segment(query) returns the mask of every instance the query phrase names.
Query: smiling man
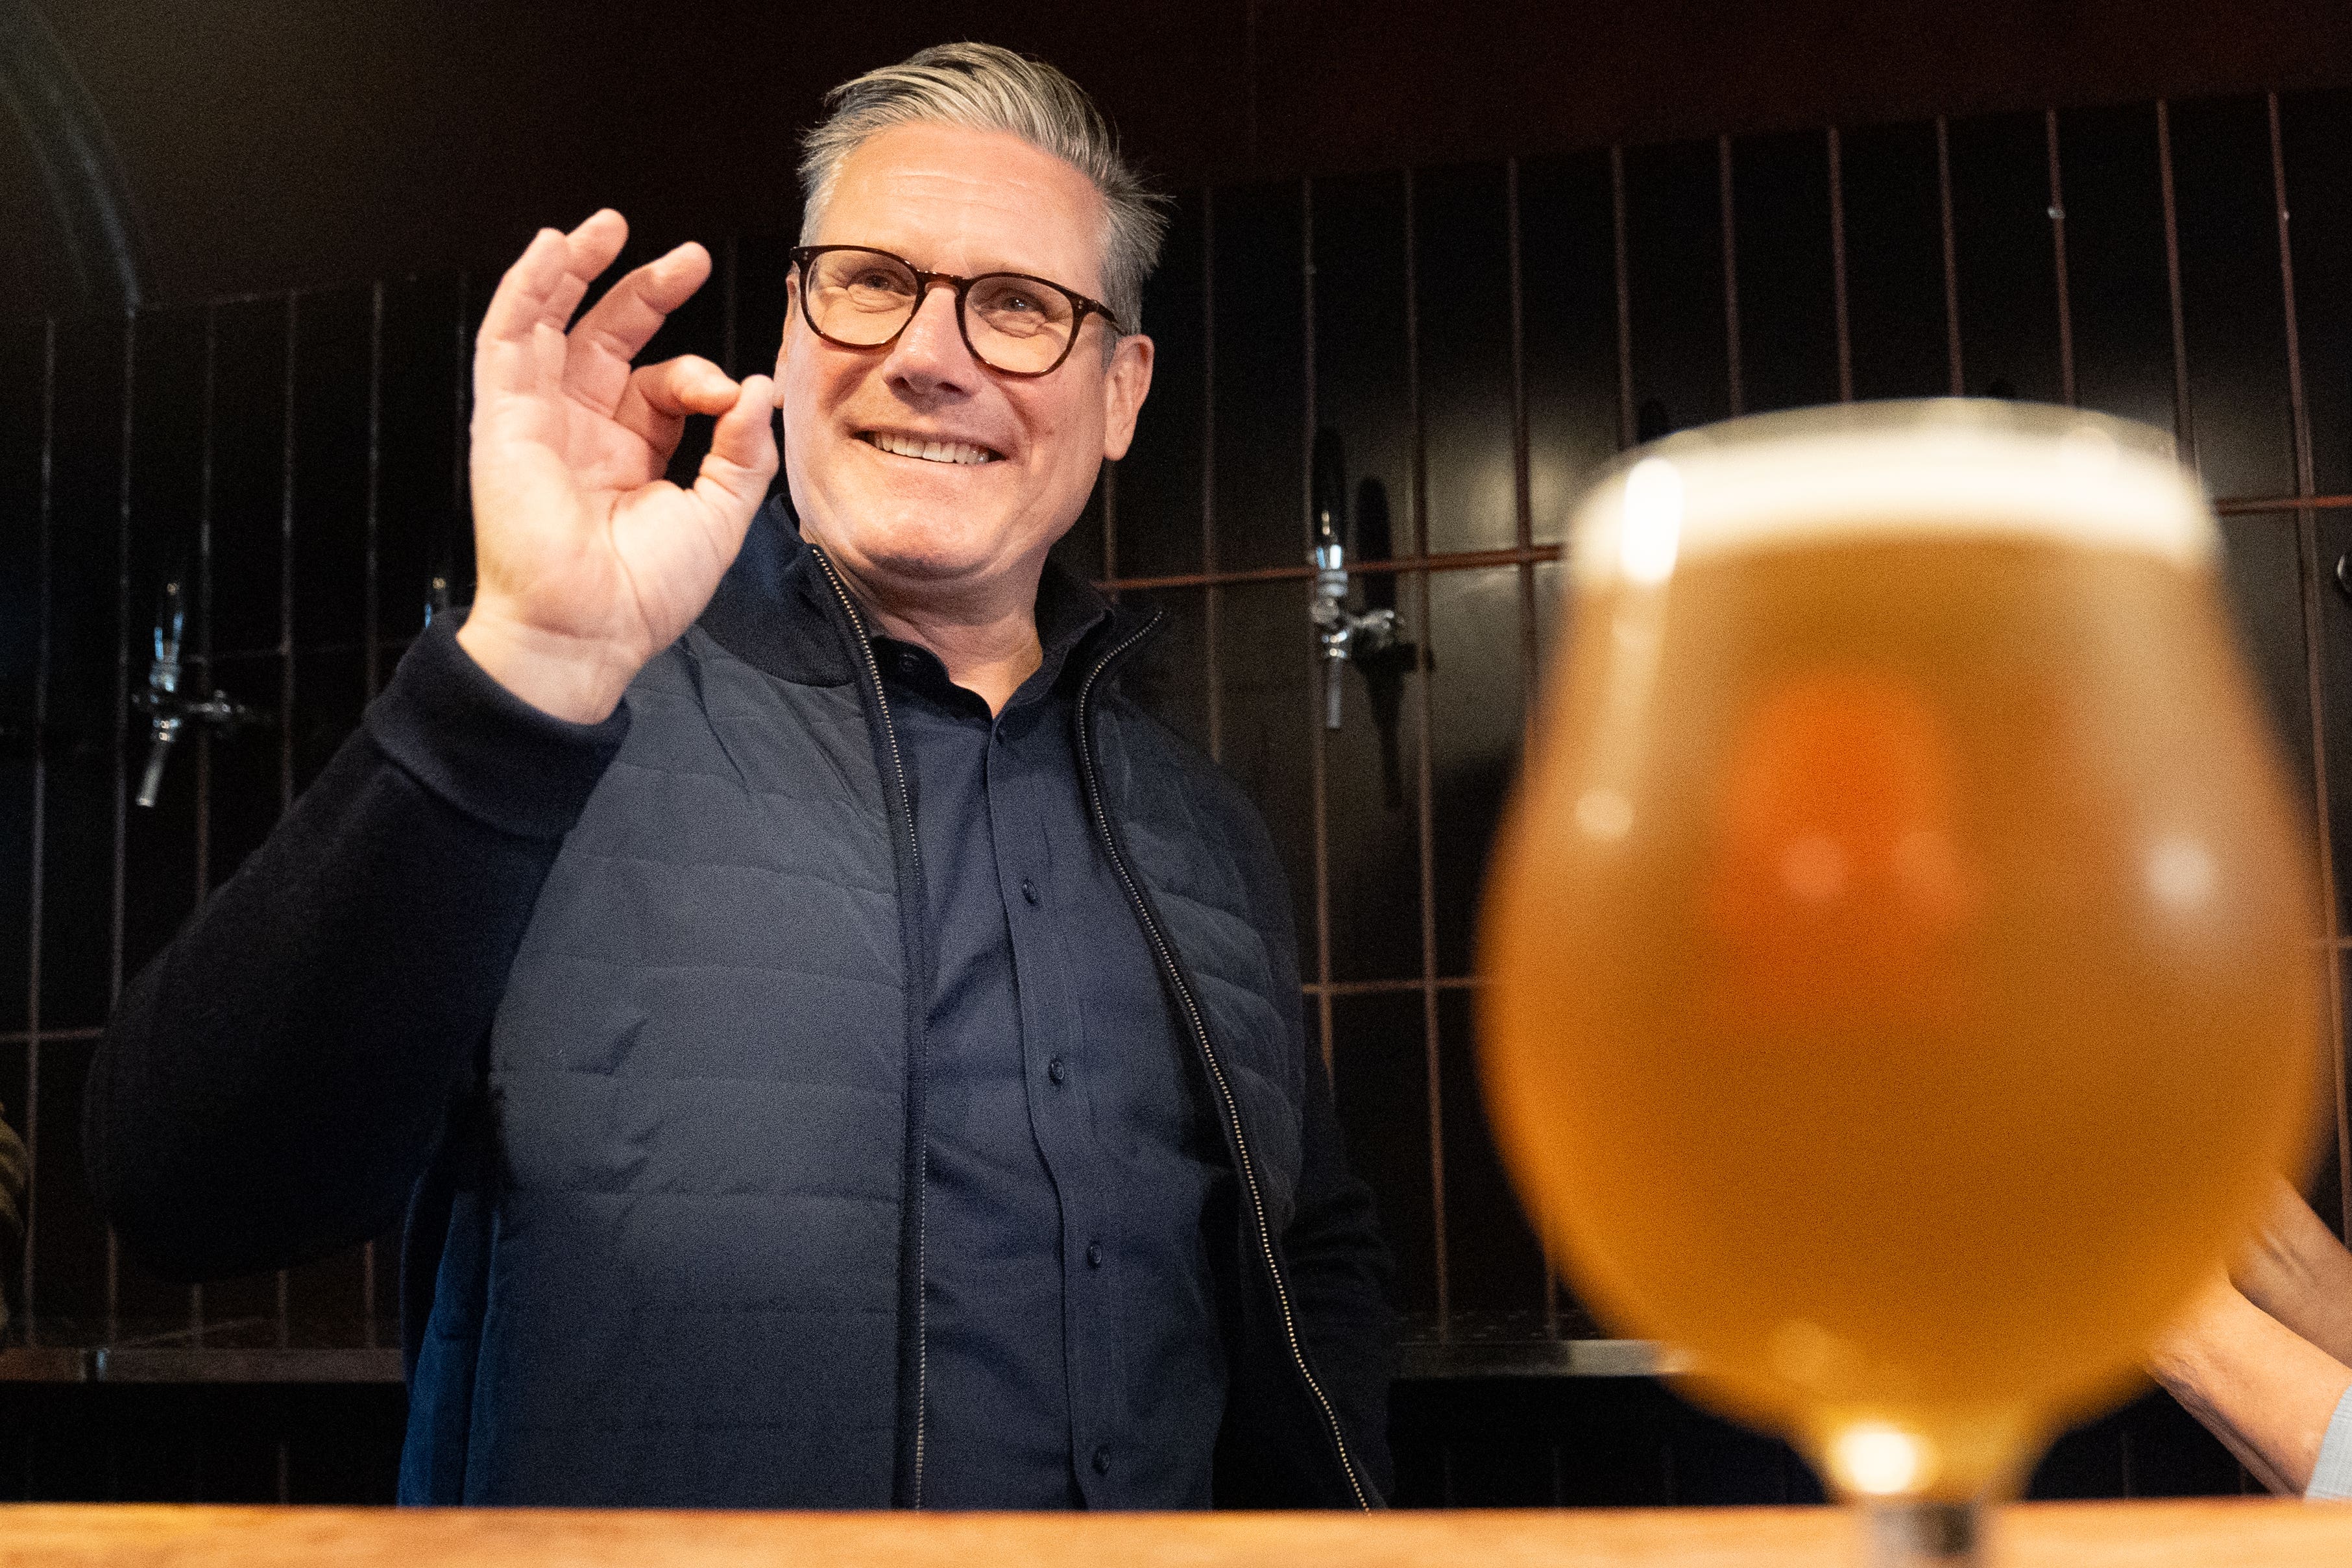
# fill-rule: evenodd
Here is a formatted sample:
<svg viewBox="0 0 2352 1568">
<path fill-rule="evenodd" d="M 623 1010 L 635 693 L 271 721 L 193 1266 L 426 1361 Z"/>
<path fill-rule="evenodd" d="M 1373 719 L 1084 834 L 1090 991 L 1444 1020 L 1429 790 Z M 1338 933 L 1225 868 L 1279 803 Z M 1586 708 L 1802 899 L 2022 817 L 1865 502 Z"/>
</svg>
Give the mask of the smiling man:
<svg viewBox="0 0 2352 1568">
<path fill-rule="evenodd" d="M 806 144 L 804 225 L 775 376 L 735 382 L 704 360 L 630 362 L 710 267 L 692 245 L 632 272 L 572 320 L 626 233 L 616 214 L 534 239 L 492 298 L 478 344 L 471 465 L 480 590 L 460 630 L 436 621 L 314 788 L 125 997 L 92 1069 L 87 1137 L 93 1181 L 125 1242 L 160 1270 L 197 1280 L 300 1261 L 373 1234 L 403 1212 L 411 1416 L 400 1490 L 407 1501 L 794 1507 L 1377 1507 L 1386 1477 L 1387 1265 L 1365 1190 L 1346 1174 L 1319 1058 L 1305 1048 L 1288 901 L 1262 823 L 1231 784 L 1118 693 L 1119 673 L 1153 631 L 1046 559 L 1134 429 L 1153 366 L 1137 316 L 1161 224 L 1084 94 L 1050 68 L 981 45 L 950 45 L 845 85 Z M 688 414 L 716 416 L 710 455 L 688 489 L 661 479 Z M 789 503 L 775 498 L 771 402 L 782 411 Z"/>
</svg>

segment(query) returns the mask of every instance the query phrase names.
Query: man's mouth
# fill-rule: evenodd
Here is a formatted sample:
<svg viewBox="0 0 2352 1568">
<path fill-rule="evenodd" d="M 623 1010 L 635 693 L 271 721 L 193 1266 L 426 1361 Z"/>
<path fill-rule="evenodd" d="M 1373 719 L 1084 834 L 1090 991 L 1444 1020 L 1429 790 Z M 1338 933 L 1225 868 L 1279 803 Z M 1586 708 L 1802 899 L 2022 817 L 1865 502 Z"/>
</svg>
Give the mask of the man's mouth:
<svg viewBox="0 0 2352 1568">
<path fill-rule="evenodd" d="M 963 442 L 929 440 L 876 431 L 860 432 L 860 438 L 887 453 L 930 462 L 953 465 L 979 465 L 1000 460 L 1001 455 L 990 449 Z"/>
</svg>

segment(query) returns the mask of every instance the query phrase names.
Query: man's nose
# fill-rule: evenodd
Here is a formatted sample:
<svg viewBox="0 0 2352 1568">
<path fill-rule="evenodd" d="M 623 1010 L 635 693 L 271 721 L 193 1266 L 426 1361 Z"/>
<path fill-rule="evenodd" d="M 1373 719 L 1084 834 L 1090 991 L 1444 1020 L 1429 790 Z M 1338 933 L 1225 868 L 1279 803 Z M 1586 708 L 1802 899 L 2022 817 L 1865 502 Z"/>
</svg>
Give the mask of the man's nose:
<svg viewBox="0 0 2352 1568">
<path fill-rule="evenodd" d="M 978 375 L 979 366 L 963 340 L 957 318 L 957 298 L 952 284 L 938 283 L 926 287 L 914 313 L 893 343 L 884 368 L 887 379 L 905 384 L 910 391 L 923 392 L 966 387 Z"/>
</svg>

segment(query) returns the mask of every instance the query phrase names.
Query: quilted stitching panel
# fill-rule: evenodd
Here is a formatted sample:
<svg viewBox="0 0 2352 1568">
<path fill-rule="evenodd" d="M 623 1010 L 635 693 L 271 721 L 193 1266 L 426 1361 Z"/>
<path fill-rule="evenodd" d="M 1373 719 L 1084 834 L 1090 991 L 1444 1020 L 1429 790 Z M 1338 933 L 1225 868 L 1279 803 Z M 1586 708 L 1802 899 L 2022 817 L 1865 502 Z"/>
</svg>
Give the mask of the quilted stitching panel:
<svg viewBox="0 0 2352 1568">
<path fill-rule="evenodd" d="M 896 1205 L 900 1169 L 895 1145 L 841 1145 L 840 1129 L 893 1122 L 902 1116 L 902 1098 L 890 1088 L 736 1079 L 614 1076 L 555 1071 L 503 1073 L 500 1089 L 509 1103 L 530 1102 L 537 1114 L 567 1129 L 564 1138 L 511 1137 L 504 1146 L 506 1184 L 514 1191 L 564 1190 L 676 1198 L 790 1196 L 793 1202 L 829 1197 Z"/>
<path fill-rule="evenodd" d="M 614 982 L 612 963 L 595 957 L 550 953 L 514 971 L 507 1005 L 535 1020 L 531 1030 L 515 1030 L 501 1040 L 500 1068 L 508 1072 L 551 1068 L 657 1079 L 704 1077 L 866 1087 L 898 1082 L 904 1042 L 895 1031 L 869 1028 L 830 1035 L 803 1027 L 807 1019 L 843 1017 L 897 1006 L 898 989 L 863 974 L 840 976 L 799 967 L 686 964 L 640 969 L 624 986 Z"/>
<path fill-rule="evenodd" d="M 649 1437 L 688 1448 L 722 1441 L 718 1474 L 730 1479 L 728 1502 L 869 1506 L 887 1500 L 892 1458 L 891 1387 L 895 1381 L 895 1316 L 844 1300 L 709 1302 L 642 1300 L 621 1260 L 647 1232 L 706 1252 L 728 1207 L 563 1194 L 509 1197 L 492 1283 L 493 1303 L 530 1301 L 528 1312 L 494 1304 L 485 1323 L 478 1368 L 480 1398 L 470 1458 L 467 1500 L 566 1501 L 629 1502 L 682 1505 L 707 1500 L 706 1481 L 661 1463 L 644 1470 Z M 755 1495 L 762 1475 L 795 1478 L 803 1490 L 761 1499 Z M 870 1260 L 843 1259 L 843 1274 L 866 1272 Z M 824 1432 L 824 1445 L 810 1448 L 810 1430 Z"/>
<path fill-rule="evenodd" d="M 891 1470 L 904 1086 L 903 959 L 891 845 L 869 742 L 854 690 L 787 685 L 743 664 L 698 633 L 656 660 L 631 690 L 632 732 L 546 882 L 492 1032 L 491 1073 L 502 1181 L 466 1477 L 469 1500 L 556 1501 L 571 1477 L 600 1501 L 692 1502 L 705 1478 L 673 1462 L 718 1435 L 732 1445 L 711 1475 L 777 1474 L 800 1476 L 816 1490 L 772 1502 L 852 1506 L 887 1501 Z M 827 1432 L 823 1452 L 805 1452 L 812 1423 Z M 646 1433 L 682 1435 L 646 1448 Z"/>
<path fill-rule="evenodd" d="M 1103 783 L 1129 859 L 1182 958 L 1235 1097 L 1276 1229 L 1290 1220 L 1302 1156 L 1303 1039 L 1291 924 L 1282 872 L 1254 807 L 1231 781 L 1171 732 L 1122 700 L 1105 704 L 1100 732 Z"/>
</svg>

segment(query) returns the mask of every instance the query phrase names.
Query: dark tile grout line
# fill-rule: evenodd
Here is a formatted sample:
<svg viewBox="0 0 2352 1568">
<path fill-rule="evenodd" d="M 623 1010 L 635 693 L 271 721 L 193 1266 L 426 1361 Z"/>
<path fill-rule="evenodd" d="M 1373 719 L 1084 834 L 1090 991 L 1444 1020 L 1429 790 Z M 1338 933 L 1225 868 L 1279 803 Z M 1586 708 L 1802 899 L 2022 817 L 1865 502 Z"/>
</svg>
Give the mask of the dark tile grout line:
<svg viewBox="0 0 2352 1568">
<path fill-rule="evenodd" d="M 1402 205 L 1406 299 L 1405 320 L 1410 445 L 1409 525 L 1415 549 L 1425 553 L 1432 530 L 1424 401 L 1422 395 L 1418 183 L 1413 170 L 1402 171 Z M 1441 1085 L 1441 1045 L 1434 989 L 1421 987 L 1432 1218 L 1432 1249 L 1439 1340 L 1449 1338 L 1453 1318 Z M 1426 976 L 1434 967 L 1433 747 L 1434 712 L 1429 680 L 1416 681 L 1416 867 L 1421 917 L 1422 967 Z M 1416 631 L 1425 647 L 1433 636 L 1433 614 L 1426 576 L 1415 581 Z"/>
<path fill-rule="evenodd" d="M 214 556 L 214 514 L 219 309 L 214 307 L 206 311 L 202 396 L 198 515 L 197 587 L 199 619 L 195 668 L 203 673 L 203 685 L 209 685 L 217 669 L 213 649 Z M 200 906 L 210 891 L 213 738 L 209 727 L 199 726 L 195 737 L 195 835 L 191 909 Z M 193 1283 L 187 1290 L 188 1326 L 196 1343 L 202 1344 L 206 1324 L 205 1286 Z"/>
<path fill-rule="evenodd" d="M 2168 101 L 2159 99 L 2155 106 L 2161 209 L 2163 223 L 2172 354 L 2175 444 L 2179 459 L 2194 472 L 2198 466 L 2189 387 L 2184 305 L 2173 161 L 2171 152 Z"/>
<path fill-rule="evenodd" d="M 2306 500 L 2296 515 L 2313 754 L 2316 833 L 2325 929 L 2331 941 L 2340 941 L 2326 750 L 2326 723 L 2321 647 L 2325 632 L 2316 514 Z M 2265 95 L 2291 419 L 2298 496 L 2311 498 L 2315 489 L 2312 445 L 2303 369 L 2279 99 L 2275 91 Z M 2344 1040 L 2346 1015 L 2343 964 L 2328 964 L 2326 977 L 2330 1019 L 2342 1235 L 2352 1236 L 2352 1113 L 2347 1104 Z"/>
<path fill-rule="evenodd" d="M 2044 110 L 2044 123 L 2048 188 L 2047 214 L 2052 232 L 2053 270 L 2059 344 L 2062 401 L 2070 407 L 2077 404 L 2074 344 L 2072 322 L 2069 267 L 2066 243 L 2066 211 L 2063 199 L 2058 116 L 2055 109 Z"/>
<path fill-rule="evenodd" d="M 135 312 L 125 315 L 122 330 L 121 393 L 117 480 L 114 684 L 111 730 L 111 873 L 109 900 L 108 1008 L 110 1014 L 121 993 L 124 962 L 127 873 L 129 707 L 131 630 L 131 617 L 132 471 L 137 383 L 138 319 Z M 107 1321 L 111 1325 L 119 1315 L 121 1264 L 119 1239 L 110 1222 L 105 1226 L 103 1299 Z"/>
<path fill-rule="evenodd" d="M 1935 120 L 1940 230 L 1946 324 L 1948 394 L 1955 397 L 1964 396 L 1963 350 L 1958 302 L 1957 236 L 1949 154 L 1948 120 L 1940 114 Z"/>
<path fill-rule="evenodd" d="M 1219 558 L 1215 520 L 1216 446 L 1215 396 L 1216 382 L 1214 190 L 1202 192 L 1202 304 L 1203 387 L 1202 437 L 1202 559 L 1205 572 L 1216 574 Z M 1203 599 L 1204 664 L 1207 674 L 1207 747 L 1213 762 L 1223 763 L 1223 674 L 1221 651 L 1222 593 L 1213 580 Z"/>
<path fill-rule="evenodd" d="M 47 755 L 38 739 L 47 727 L 54 639 L 54 462 L 57 362 L 57 321 L 52 318 L 44 319 L 37 524 L 38 620 L 34 694 L 35 746 L 30 809 L 26 1022 L 27 1034 L 26 1096 L 21 1111 L 28 1176 L 39 1170 L 41 1005 L 44 979 L 42 955 L 45 942 Z M 25 1314 L 25 1343 L 38 1343 L 37 1246 L 39 1237 L 39 1184 L 36 1180 L 25 1196 L 19 1299 Z"/>
<path fill-rule="evenodd" d="M 1744 413 L 1744 372 L 1738 273 L 1735 165 L 1732 140 L 1727 134 L 1717 137 L 1717 189 L 1724 301 L 1727 409 L 1732 418 Z"/>
<path fill-rule="evenodd" d="M 1309 761 L 1316 977 L 1327 986 L 1332 975 L 1328 815 L 1328 746 L 1324 718 L 1327 684 L 1339 678 L 1338 671 L 1327 665 L 1312 632 L 1301 638 L 1298 645 L 1307 663 L 1306 716 Z M 1302 428 L 1300 513 L 1302 558 L 1312 561 L 1317 536 L 1313 491 L 1318 419 L 1317 313 L 1313 181 L 1306 178 L 1299 183 L 1302 329 Z M 1316 995 L 1318 1044 L 1328 1081 L 1333 1061 L 1334 1020 L 1330 997 Z"/>
<path fill-rule="evenodd" d="M 1853 351 L 1850 323 L 1847 251 L 1841 131 L 1833 125 L 1826 129 L 1825 138 L 1832 275 L 1839 402 L 1851 403 L 1853 400 Z"/>
<path fill-rule="evenodd" d="M 1506 200 L 1508 254 L 1514 537 L 1517 549 L 1530 551 L 1534 545 L 1530 441 L 1526 369 L 1523 223 L 1518 162 L 1514 158 L 1506 164 Z M 1538 670 L 1537 562 L 1523 559 L 1515 570 L 1518 620 L 1517 664 L 1522 756 L 1533 756 L 1537 719 Z M 1558 1336 L 1558 1291 L 1555 1272 L 1547 1252 L 1538 1282 L 1541 1309 L 1549 1335 Z M 1423 989 L 1424 1026 L 1433 1047 L 1438 1039 L 1436 992 L 1433 985 Z M 1433 1082 L 1433 1129 L 1443 1132 L 1435 1107 L 1435 1086 Z M 1434 953 L 1424 946 L 1424 970 L 1433 968 Z M 1433 902 L 1433 873 L 1431 892 L 1424 899 L 1424 910 Z M 1441 1330 L 1450 1329 L 1450 1319 L 1441 1319 Z"/>
<path fill-rule="evenodd" d="M 289 291 L 285 302 L 281 425 L 279 546 L 279 645 L 283 656 L 279 664 L 278 774 L 278 815 L 281 820 L 290 809 L 294 795 L 294 724 L 297 696 L 298 658 L 295 644 L 294 562 L 300 322 L 298 294 Z M 289 1343 L 290 1295 L 289 1270 L 280 1268 L 274 1274 L 276 1322 L 279 1346 Z M 281 1446 L 280 1502 L 286 1500 L 282 1478 L 283 1452 Z"/>
<path fill-rule="evenodd" d="M 362 591 L 363 689 L 366 699 L 372 702 L 381 687 L 381 636 L 380 522 L 384 285 L 378 279 L 371 293 L 366 470 L 364 497 L 364 553 Z M 376 1302 L 377 1248 L 373 1239 L 362 1245 L 362 1307 L 367 1343 L 372 1347 L 377 1342 Z M 735 245 L 730 239 L 728 280 L 730 369 L 731 374 L 735 277 Z"/>
</svg>

